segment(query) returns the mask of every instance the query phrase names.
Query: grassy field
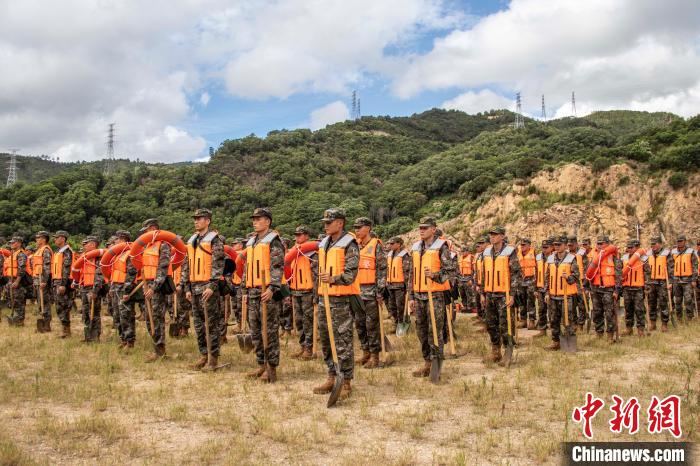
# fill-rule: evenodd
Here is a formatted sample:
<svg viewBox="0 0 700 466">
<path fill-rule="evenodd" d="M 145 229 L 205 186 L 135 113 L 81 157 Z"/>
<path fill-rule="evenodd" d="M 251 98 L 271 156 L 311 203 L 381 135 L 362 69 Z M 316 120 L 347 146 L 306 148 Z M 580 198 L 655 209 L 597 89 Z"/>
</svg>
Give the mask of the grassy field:
<svg viewBox="0 0 700 466">
<path fill-rule="evenodd" d="M 700 327 L 697 323 L 646 338 L 628 337 L 614 347 L 591 336 L 579 336 L 579 354 L 571 355 L 543 351 L 549 339 L 521 340 L 513 366 L 509 370 L 480 362 L 488 350 L 486 335 L 475 330 L 470 316 L 460 315 L 457 321 L 460 350 L 469 352 L 461 358 L 444 362 L 442 383 L 436 386 L 410 375 L 421 359 L 413 332 L 398 342 L 394 365 L 380 370 L 357 369 L 352 398 L 330 410 L 325 408 L 326 397 L 313 395 L 310 389 L 326 377 L 322 361 L 300 362 L 287 356 L 298 347 L 293 339 L 284 342 L 278 384 L 266 385 L 244 379 L 243 373 L 256 365 L 252 354 L 242 355 L 234 343 L 224 347 L 221 360 L 233 366 L 216 373 L 196 373 L 186 368 L 197 356 L 193 338 L 168 342 L 169 359 L 151 365 L 142 362 L 151 345 L 141 321 L 135 351 L 125 356 L 117 350 L 110 317 L 103 318 L 103 342 L 90 346 L 81 343 L 82 329 L 74 315 L 74 337 L 60 341 L 55 319 L 53 335 L 33 333 L 34 314 L 30 308 L 25 329 L 0 326 L 0 464 L 256 464 L 273 463 L 296 464 L 557 464 L 562 440 L 582 440 L 581 426 L 570 421 L 572 408 L 582 404 L 587 390 L 606 400 L 606 407 L 594 420 L 595 440 L 671 440 L 669 433 L 651 435 L 646 432 L 646 410 L 651 396 L 679 395 L 682 399 L 683 439 L 697 442 L 700 417 Z M 640 434 L 612 434 L 607 427 L 612 394 L 640 399 Z"/>
</svg>

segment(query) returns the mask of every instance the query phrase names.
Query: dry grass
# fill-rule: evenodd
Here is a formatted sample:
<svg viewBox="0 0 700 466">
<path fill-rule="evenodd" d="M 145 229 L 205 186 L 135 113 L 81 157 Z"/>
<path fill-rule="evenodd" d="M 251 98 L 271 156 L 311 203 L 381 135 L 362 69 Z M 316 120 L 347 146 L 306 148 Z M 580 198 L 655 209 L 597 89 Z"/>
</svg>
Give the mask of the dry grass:
<svg viewBox="0 0 700 466">
<path fill-rule="evenodd" d="M 326 377 L 323 363 L 292 361 L 287 355 L 296 348 L 295 340 L 282 341 L 283 356 L 279 383 L 269 386 L 244 379 L 243 373 L 256 365 L 252 355 L 242 355 L 234 344 L 224 347 L 222 361 L 232 363 L 231 369 L 212 374 L 191 372 L 186 367 L 197 355 L 193 338 L 168 342 L 168 360 L 154 364 L 142 362 L 151 345 L 141 322 L 135 351 L 125 356 L 117 351 L 108 316 L 102 321 L 106 332 L 100 345 L 80 344 L 78 336 L 62 341 L 54 335 L 36 335 L 31 326 L 19 329 L 0 327 L 0 345 L 4 352 L 0 368 L 0 458 L 0 464 L 220 464 L 360 464 L 367 462 L 394 465 L 425 464 L 557 464 L 561 440 L 582 440 L 581 427 L 570 420 L 571 411 L 588 390 L 607 401 L 606 409 L 594 421 L 595 440 L 633 440 L 628 435 L 613 436 L 607 427 L 611 394 L 639 397 L 644 412 L 651 396 L 681 395 L 684 439 L 697 442 L 700 422 L 700 325 L 695 324 L 643 339 L 630 337 L 613 347 L 591 336 L 579 336 L 579 355 L 544 352 L 545 339 L 521 344 L 511 370 L 480 363 L 488 348 L 485 334 L 475 333 L 468 316 L 460 315 L 457 324 L 460 349 L 470 351 L 464 358 L 444 362 L 442 384 L 434 386 L 409 374 L 420 361 L 415 333 L 396 341 L 395 365 L 381 370 L 357 370 L 352 399 L 329 411 L 325 407 L 326 398 L 312 395 L 311 388 Z M 667 440 L 671 437 L 640 432 L 633 439 Z"/>
</svg>

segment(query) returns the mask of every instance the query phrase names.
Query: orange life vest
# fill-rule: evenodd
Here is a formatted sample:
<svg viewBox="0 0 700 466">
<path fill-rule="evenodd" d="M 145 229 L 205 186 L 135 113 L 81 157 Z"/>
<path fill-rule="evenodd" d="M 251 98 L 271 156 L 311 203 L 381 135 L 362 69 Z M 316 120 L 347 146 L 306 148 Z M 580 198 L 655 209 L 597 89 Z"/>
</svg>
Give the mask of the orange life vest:
<svg viewBox="0 0 700 466">
<path fill-rule="evenodd" d="M 130 252 L 128 248 L 118 256 L 113 265 L 110 279 L 112 283 L 119 284 L 125 283 L 127 268 L 127 262 Z"/>
<path fill-rule="evenodd" d="M 687 277 L 692 276 L 692 257 L 695 252 L 692 248 L 686 248 L 683 252 L 679 252 L 678 248 L 674 248 L 671 253 L 673 257 L 674 261 L 674 277 Z"/>
<path fill-rule="evenodd" d="M 645 283 L 644 279 L 643 264 L 647 260 L 646 256 L 641 256 L 639 261 L 636 262 L 631 268 L 627 276 L 623 281 L 622 285 L 626 287 L 644 287 Z M 622 256 L 623 269 L 627 267 L 630 259 L 629 254 L 626 254 Z"/>
<path fill-rule="evenodd" d="M 37 249 L 33 255 L 32 267 L 33 275 L 36 276 L 40 276 L 43 272 L 43 253 L 47 248 L 50 252 L 52 258 L 53 256 L 53 252 L 50 246 L 45 245 Z"/>
<path fill-rule="evenodd" d="M 421 249 L 422 241 L 418 241 L 412 245 L 413 273 L 413 292 L 431 292 L 446 291 L 451 287 L 448 279 L 443 283 L 439 283 L 433 280 L 429 280 L 424 271 L 425 267 L 428 267 L 432 273 L 438 273 L 441 268 L 440 249 L 445 244 L 445 240 L 441 239 L 435 239 L 429 248 L 425 249 L 421 256 Z"/>
<path fill-rule="evenodd" d="M 29 262 L 29 257 L 24 250 L 12 251 L 12 255 L 5 259 L 3 265 L 3 276 L 8 277 L 16 278 L 18 269 L 18 257 L 20 253 L 25 253 L 27 257 L 25 269 L 28 275 L 32 276 L 32 271 Z"/>
<path fill-rule="evenodd" d="M 187 248 L 187 253 L 189 269 L 189 278 L 190 282 L 195 283 L 209 282 L 211 278 L 212 266 L 212 241 L 217 236 L 217 232 L 209 231 L 198 243 L 195 249 L 194 242 L 199 237 L 197 233 L 193 234 L 188 241 Z"/>
<path fill-rule="evenodd" d="M 52 259 L 51 274 L 53 279 L 60 280 L 64 278 L 62 274 L 63 272 L 63 265 L 64 257 L 66 250 L 71 250 L 71 269 L 75 260 L 73 252 L 69 245 L 66 244 L 60 248 L 57 252 L 53 254 Z"/>
<path fill-rule="evenodd" d="M 483 279 L 483 251 L 476 255 L 475 263 L 476 275 L 475 280 L 477 285 L 482 285 Z"/>
<path fill-rule="evenodd" d="M 465 255 L 460 255 L 459 261 L 460 275 L 467 277 L 471 277 L 473 272 L 474 261 L 474 257 L 470 252 Z"/>
<path fill-rule="evenodd" d="M 535 250 L 531 247 L 525 255 L 523 255 L 520 248 L 517 249 L 517 253 L 523 276 L 525 278 L 534 277 L 536 270 L 536 261 L 534 251 Z"/>
<path fill-rule="evenodd" d="M 248 241 L 246 247 L 246 288 L 260 287 L 258 288 L 266 287 L 270 282 L 270 273 L 271 269 L 270 256 L 270 245 L 273 240 L 278 237 L 277 232 L 272 231 L 255 244 L 255 237 L 251 237 Z M 265 281 L 263 284 L 263 274 L 265 277 Z"/>
<path fill-rule="evenodd" d="M 615 280 L 615 267 L 613 255 L 609 255 L 601 264 L 599 273 L 593 278 L 592 283 L 594 286 L 605 287 L 613 287 L 616 285 Z M 592 261 L 597 262 L 599 253 L 597 250 L 593 256 Z"/>
<path fill-rule="evenodd" d="M 649 250 L 647 253 L 648 260 L 651 271 L 650 279 L 659 281 L 668 279 L 668 257 L 671 252 L 667 249 L 661 249 L 657 255 L 654 255 L 653 251 Z"/>
<path fill-rule="evenodd" d="M 299 291 L 309 291 L 313 289 L 314 285 L 310 258 L 299 252 L 291 264 L 292 274 L 289 286 L 292 290 Z"/>
<path fill-rule="evenodd" d="M 319 245 L 318 253 L 319 255 L 319 273 L 327 273 L 332 277 L 343 273 L 345 266 L 345 249 L 355 240 L 354 236 L 346 232 L 336 243 L 329 248 L 330 241 L 330 237 L 325 237 Z M 328 284 L 328 294 L 332 296 L 341 296 L 360 295 L 360 289 L 359 280 L 355 279 L 351 285 Z M 320 283 L 318 289 L 320 295 L 324 293 L 325 284 Z"/>
<path fill-rule="evenodd" d="M 159 260 L 161 241 L 156 241 L 144 248 L 143 255 L 143 276 L 145 280 L 155 280 L 157 275 Z M 172 266 L 169 262 L 167 274 L 172 277 Z"/>
<path fill-rule="evenodd" d="M 483 257 L 484 265 L 484 292 L 490 292 L 505 293 L 510 291 L 510 273 L 509 269 L 510 263 L 509 257 L 516 250 L 511 246 L 506 245 L 495 258 L 492 255 L 493 246 L 488 246 L 484 251 Z"/>
<path fill-rule="evenodd" d="M 405 283 L 405 278 L 403 270 L 403 259 L 407 252 L 406 250 L 401 250 L 396 254 L 392 251 L 389 252 L 388 259 L 388 272 L 387 283 Z"/>
<path fill-rule="evenodd" d="M 536 288 L 540 289 L 544 288 L 545 263 L 547 259 L 543 257 L 543 253 L 539 253 L 536 257 Z"/>
<path fill-rule="evenodd" d="M 573 295 L 577 294 L 577 288 L 576 283 L 570 285 L 567 280 L 562 277 L 564 273 L 571 275 L 572 264 L 575 260 L 575 255 L 568 253 L 561 262 L 557 265 L 555 261 L 556 252 L 547 257 L 547 263 L 549 270 L 549 295 L 556 296 Z"/>
<path fill-rule="evenodd" d="M 370 285 L 376 283 L 376 256 L 377 248 L 381 246 L 381 242 L 376 238 L 371 238 L 367 244 L 360 249 L 360 257 L 358 271 L 358 280 L 361 285 Z"/>
<path fill-rule="evenodd" d="M 86 287 L 90 287 L 94 285 L 95 281 L 95 277 L 97 265 L 99 262 L 100 258 L 99 256 L 91 260 L 86 259 L 83 261 L 82 276 L 82 285 Z"/>
</svg>

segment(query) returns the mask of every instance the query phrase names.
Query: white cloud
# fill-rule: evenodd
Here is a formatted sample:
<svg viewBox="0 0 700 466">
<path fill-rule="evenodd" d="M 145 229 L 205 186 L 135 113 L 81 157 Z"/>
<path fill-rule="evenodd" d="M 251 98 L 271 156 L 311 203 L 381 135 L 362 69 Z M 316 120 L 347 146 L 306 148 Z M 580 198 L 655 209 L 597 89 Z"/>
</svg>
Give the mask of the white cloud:
<svg viewBox="0 0 700 466">
<path fill-rule="evenodd" d="M 342 121 L 348 120 L 350 116 L 349 110 L 345 103 L 341 101 L 335 101 L 312 111 L 310 115 L 310 120 L 308 125 L 311 130 L 315 130 L 323 128 L 327 125 Z"/>
<path fill-rule="evenodd" d="M 692 91 L 700 82 L 697 72 L 700 67 L 700 10 L 696 0 L 679 0 L 664 2 L 652 0 L 564 0 L 556 2 L 537 0 L 513 0 L 506 10 L 484 17 L 469 29 L 456 30 L 436 41 L 428 53 L 413 57 L 403 71 L 396 75 L 392 90 L 401 98 L 410 98 L 426 90 L 465 89 L 487 86 L 522 91 L 525 111 L 538 114 L 541 93 L 552 107 L 567 107 L 572 89 L 576 91 L 579 108 L 658 108 L 668 104 L 664 109 L 686 115 L 698 113 L 700 102 Z M 695 100 L 683 102 L 682 96 Z"/>
<path fill-rule="evenodd" d="M 488 89 L 485 89 L 477 92 L 470 91 L 463 93 L 452 99 L 446 101 L 442 103 L 441 108 L 459 110 L 472 114 L 486 111 L 500 109 L 507 109 L 511 110 L 513 106 L 513 100 L 507 98 Z"/>
<path fill-rule="evenodd" d="M 211 97 L 209 93 L 207 92 L 203 92 L 201 95 L 199 100 L 201 105 L 204 107 L 206 107 L 210 101 L 211 99 Z"/>
</svg>

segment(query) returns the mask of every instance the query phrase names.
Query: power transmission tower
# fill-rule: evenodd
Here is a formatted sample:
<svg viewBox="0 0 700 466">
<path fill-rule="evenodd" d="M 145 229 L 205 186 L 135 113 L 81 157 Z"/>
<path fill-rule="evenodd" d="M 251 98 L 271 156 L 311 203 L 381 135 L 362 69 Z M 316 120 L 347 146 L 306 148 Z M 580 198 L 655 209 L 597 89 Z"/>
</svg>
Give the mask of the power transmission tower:
<svg viewBox="0 0 700 466">
<path fill-rule="evenodd" d="M 576 92 L 572 91 L 571 102 L 571 109 L 572 117 L 576 117 L 577 115 L 576 108 L 575 93 Z"/>
<path fill-rule="evenodd" d="M 352 94 L 351 103 L 352 107 L 351 114 L 351 119 L 356 121 L 357 106 L 358 108 L 357 91 L 353 90 Z"/>
<path fill-rule="evenodd" d="M 10 161 L 8 163 L 8 176 L 6 186 L 8 187 L 16 183 L 17 179 L 17 160 L 16 155 L 19 149 L 11 149 Z"/>
<path fill-rule="evenodd" d="M 115 123 L 111 123 L 108 128 L 107 151 L 107 155 L 104 164 L 104 175 L 106 176 L 110 175 L 114 172 L 114 168 L 115 163 L 114 158 L 114 131 Z"/>
<path fill-rule="evenodd" d="M 546 116 L 545 99 L 544 95 L 542 95 L 541 108 L 541 118 L 543 122 L 546 122 Z"/>
<path fill-rule="evenodd" d="M 361 108 L 360 103 L 361 105 L 361 100 L 358 96 L 357 103 L 357 115 L 356 119 L 361 119 Z"/>
<path fill-rule="evenodd" d="M 522 111 L 521 98 L 520 92 L 519 91 L 516 95 L 516 111 L 514 127 L 515 129 L 519 129 L 524 128 L 524 120 L 522 115 Z"/>
</svg>

